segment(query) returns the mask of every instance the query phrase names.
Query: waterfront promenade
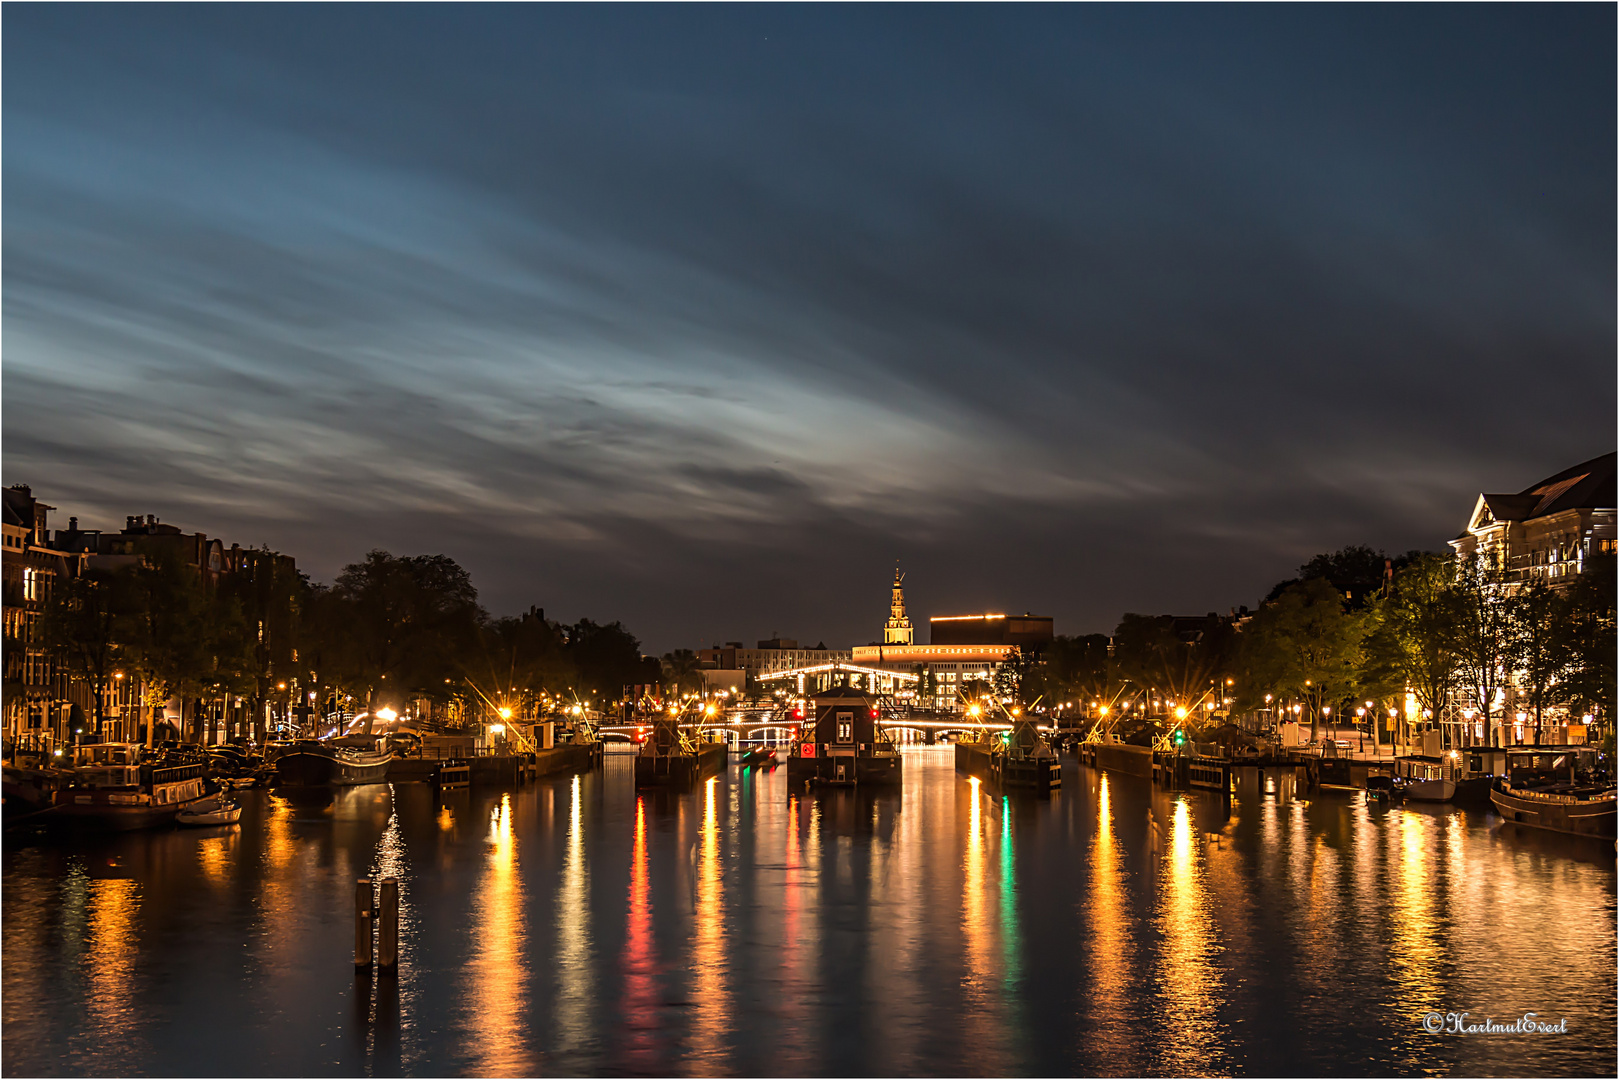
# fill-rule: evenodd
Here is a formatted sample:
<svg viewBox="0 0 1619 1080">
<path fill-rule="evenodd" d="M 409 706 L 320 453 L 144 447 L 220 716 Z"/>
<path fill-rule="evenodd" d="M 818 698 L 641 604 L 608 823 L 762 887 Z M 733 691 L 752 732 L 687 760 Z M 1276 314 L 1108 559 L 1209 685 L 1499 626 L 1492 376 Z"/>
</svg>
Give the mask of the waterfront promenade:
<svg viewBox="0 0 1619 1080">
<path fill-rule="evenodd" d="M 1147 782 L 1065 763 L 1063 792 L 1050 800 L 1006 801 L 959 777 L 944 746 L 907 748 L 903 791 L 789 796 L 784 771 L 728 774 L 686 796 L 635 793 L 628 755 L 609 752 L 602 770 L 505 791 L 374 786 L 340 791 L 329 805 L 291 803 L 263 791 L 244 792 L 247 813 L 236 831 L 154 831 L 76 843 L 9 837 L 4 854 L 4 1070 L 12 1075 L 905 1074 L 1612 1075 L 1615 1062 L 1615 866 L 1611 845 L 1519 831 L 1484 812 L 1443 807 L 1378 808 L 1347 792 L 1307 798 L 1284 778 L 1248 799 L 1158 791 Z M 353 880 L 365 874 L 403 879 L 403 946 L 398 980 L 357 978 L 351 962 Z M 1567 1034 L 1513 1038 L 1428 1035 L 1421 1021 L 1432 1010 L 1567 1021 Z"/>
</svg>

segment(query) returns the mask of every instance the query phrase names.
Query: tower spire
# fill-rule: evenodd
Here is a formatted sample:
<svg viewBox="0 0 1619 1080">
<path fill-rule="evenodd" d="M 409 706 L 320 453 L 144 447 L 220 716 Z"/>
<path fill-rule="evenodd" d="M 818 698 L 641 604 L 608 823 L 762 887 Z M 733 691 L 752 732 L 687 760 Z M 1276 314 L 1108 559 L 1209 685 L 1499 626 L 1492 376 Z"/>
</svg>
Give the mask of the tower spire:
<svg viewBox="0 0 1619 1080">
<path fill-rule="evenodd" d="M 884 634 L 884 645 L 910 645 L 913 641 L 912 623 L 907 615 L 903 584 L 904 575 L 900 570 L 897 559 L 891 597 L 890 616 L 885 625 Z"/>
</svg>

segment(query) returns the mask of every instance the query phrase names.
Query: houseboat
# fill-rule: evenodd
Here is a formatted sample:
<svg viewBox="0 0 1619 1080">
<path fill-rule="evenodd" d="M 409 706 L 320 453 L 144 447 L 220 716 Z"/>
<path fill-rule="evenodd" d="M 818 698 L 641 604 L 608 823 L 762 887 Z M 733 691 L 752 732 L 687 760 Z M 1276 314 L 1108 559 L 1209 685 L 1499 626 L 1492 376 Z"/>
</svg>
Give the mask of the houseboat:
<svg viewBox="0 0 1619 1080">
<path fill-rule="evenodd" d="M 727 747 L 723 744 L 701 740 L 699 733 L 681 729 L 678 713 L 658 718 L 640 747 L 634 763 L 636 788 L 670 787 L 683 790 L 724 770 L 727 760 Z"/>
<path fill-rule="evenodd" d="M 1598 768 L 1595 748 L 1583 746 L 1543 746 L 1509 750 L 1506 756 L 1506 777 L 1491 793 L 1492 803 L 1504 819 L 1515 824 L 1570 834 L 1616 838 L 1616 793 L 1614 784 Z"/>
<path fill-rule="evenodd" d="M 812 700 L 814 716 L 791 747 L 788 759 L 789 789 L 799 788 L 807 784 L 854 786 L 901 785 L 904 771 L 898 747 L 880 728 L 877 698 L 854 687 L 834 686 L 817 694 Z"/>
<path fill-rule="evenodd" d="M 1454 799 L 1457 789 L 1456 777 L 1460 770 L 1457 758 L 1412 755 L 1394 758 L 1395 770 L 1393 789 L 1404 799 L 1425 802 L 1449 802 Z"/>
<path fill-rule="evenodd" d="M 213 787 L 205 780 L 206 760 L 199 755 L 166 755 L 155 759 L 146 757 L 140 744 L 102 743 L 76 746 L 71 781 L 56 792 L 52 821 L 79 826 L 120 831 L 172 824 L 182 809 L 208 809 L 218 803 Z"/>
<path fill-rule="evenodd" d="M 324 740 L 298 739 L 280 747 L 274 759 L 275 784 L 286 787 L 342 787 L 385 782 L 393 755 L 386 736 L 357 734 Z"/>
</svg>

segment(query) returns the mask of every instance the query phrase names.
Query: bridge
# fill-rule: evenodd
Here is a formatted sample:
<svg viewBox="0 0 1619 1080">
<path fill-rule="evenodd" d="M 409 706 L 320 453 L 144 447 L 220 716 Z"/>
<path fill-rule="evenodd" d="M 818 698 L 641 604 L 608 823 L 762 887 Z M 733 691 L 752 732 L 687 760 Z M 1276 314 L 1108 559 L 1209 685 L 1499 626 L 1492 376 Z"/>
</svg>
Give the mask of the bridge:
<svg viewBox="0 0 1619 1080">
<path fill-rule="evenodd" d="M 681 725 L 683 729 L 704 734 L 724 733 L 724 741 L 732 743 L 755 742 L 777 745 L 792 741 L 805 721 L 802 713 L 795 708 L 776 706 L 749 706 L 722 710 L 714 715 L 690 719 Z M 975 731 L 1011 730 L 1012 723 L 1003 721 L 987 721 L 961 714 L 902 708 L 882 710 L 877 728 L 893 735 L 900 742 L 933 742 L 941 735 Z M 603 741 L 634 742 L 650 731 L 660 714 L 649 713 L 630 723 L 604 722 L 594 726 Z"/>
</svg>

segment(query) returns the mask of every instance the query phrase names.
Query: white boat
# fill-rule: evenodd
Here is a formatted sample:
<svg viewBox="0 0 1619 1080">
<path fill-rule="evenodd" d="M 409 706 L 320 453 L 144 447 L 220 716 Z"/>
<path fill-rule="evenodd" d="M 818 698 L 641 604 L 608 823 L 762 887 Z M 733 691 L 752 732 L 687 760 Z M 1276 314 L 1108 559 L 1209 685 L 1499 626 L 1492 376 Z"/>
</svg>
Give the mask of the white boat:
<svg viewBox="0 0 1619 1080">
<path fill-rule="evenodd" d="M 220 803 L 213 810 L 199 809 L 183 809 L 176 816 L 176 824 L 194 826 L 214 826 L 235 824 L 239 821 L 242 811 L 240 806 L 229 803 Z"/>
</svg>

